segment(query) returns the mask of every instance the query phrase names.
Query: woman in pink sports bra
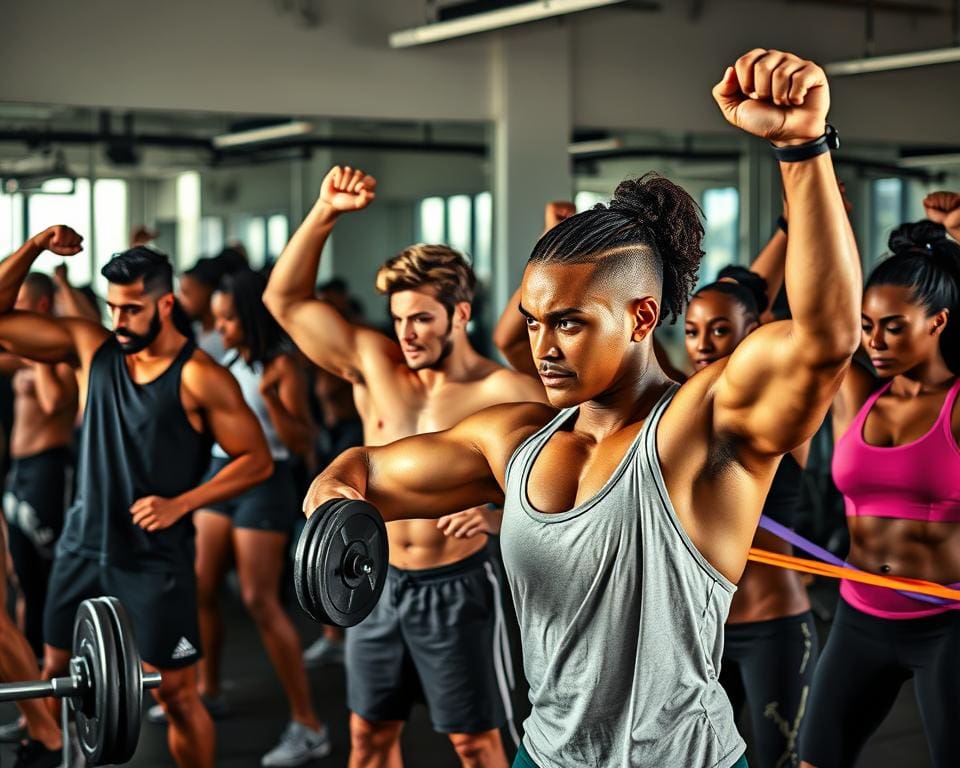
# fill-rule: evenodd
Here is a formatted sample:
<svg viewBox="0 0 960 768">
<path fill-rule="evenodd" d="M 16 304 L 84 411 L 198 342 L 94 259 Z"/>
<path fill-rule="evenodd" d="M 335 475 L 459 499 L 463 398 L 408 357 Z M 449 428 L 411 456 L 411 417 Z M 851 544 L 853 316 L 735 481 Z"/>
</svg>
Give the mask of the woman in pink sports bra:
<svg viewBox="0 0 960 768">
<path fill-rule="evenodd" d="M 834 402 L 833 421 L 836 441 L 832 470 L 837 487 L 844 494 L 851 543 L 847 561 L 870 573 L 917 578 L 960 588 L 960 408 L 955 407 L 960 387 L 960 247 L 947 238 L 943 225 L 925 221 L 900 226 L 888 240 L 892 255 L 878 265 L 867 280 L 862 307 L 863 344 L 878 377 L 853 364 Z M 933 764 L 939 768 L 960 765 L 960 603 L 944 604 L 906 596 L 895 591 L 844 581 L 836 616 L 816 672 L 800 749 L 805 766 L 835 768 L 853 766 L 863 745 L 884 719 L 904 682 L 912 676 Z"/>
</svg>

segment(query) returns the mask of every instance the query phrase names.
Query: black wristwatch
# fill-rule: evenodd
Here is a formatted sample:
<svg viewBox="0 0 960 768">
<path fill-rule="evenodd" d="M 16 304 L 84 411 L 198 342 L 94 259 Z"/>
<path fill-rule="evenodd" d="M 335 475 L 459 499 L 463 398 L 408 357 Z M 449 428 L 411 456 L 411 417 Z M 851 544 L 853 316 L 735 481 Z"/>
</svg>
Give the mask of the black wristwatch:
<svg viewBox="0 0 960 768">
<path fill-rule="evenodd" d="M 797 162 L 813 158 L 819 155 L 839 148 L 839 134 L 831 124 L 827 123 L 825 127 L 825 133 L 821 136 L 814 140 L 800 145 L 780 147 L 772 145 L 774 155 L 779 162 Z"/>
</svg>

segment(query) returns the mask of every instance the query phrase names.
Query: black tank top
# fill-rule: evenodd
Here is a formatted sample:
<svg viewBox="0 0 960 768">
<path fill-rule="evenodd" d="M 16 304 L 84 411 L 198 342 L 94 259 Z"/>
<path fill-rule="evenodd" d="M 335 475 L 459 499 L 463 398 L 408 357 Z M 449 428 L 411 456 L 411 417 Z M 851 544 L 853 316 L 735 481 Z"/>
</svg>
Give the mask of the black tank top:
<svg viewBox="0 0 960 768">
<path fill-rule="evenodd" d="M 763 514 L 782 524 L 792 528 L 794 526 L 799 509 L 803 470 L 791 454 L 787 453 L 783 457 L 774 477 L 762 510 Z"/>
<path fill-rule="evenodd" d="M 190 424 L 182 404 L 180 390 L 182 368 L 195 349 L 195 343 L 188 341 L 168 368 L 157 379 L 145 384 L 136 384 L 130 376 L 121 347 L 112 337 L 95 352 L 90 369 L 85 410 L 80 440 L 75 501 L 67 513 L 59 545 L 60 550 L 100 561 L 104 564 L 142 571 L 193 570 L 195 545 L 192 515 L 188 514 L 168 528 L 150 534 L 134 524 L 129 509 L 135 500 L 151 495 L 172 498 L 198 485 L 209 464 L 211 438 L 197 432 Z"/>
</svg>

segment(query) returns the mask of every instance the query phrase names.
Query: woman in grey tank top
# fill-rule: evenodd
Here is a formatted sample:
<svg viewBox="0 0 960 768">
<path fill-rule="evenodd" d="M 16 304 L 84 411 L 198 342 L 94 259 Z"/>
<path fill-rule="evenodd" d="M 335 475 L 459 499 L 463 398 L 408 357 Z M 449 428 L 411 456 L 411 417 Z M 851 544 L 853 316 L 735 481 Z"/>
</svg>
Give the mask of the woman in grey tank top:
<svg viewBox="0 0 960 768">
<path fill-rule="evenodd" d="M 341 455 L 312 484 L 304 509 L 315 509 L 330 498 L 364 498 L 388 520 L 437 517 L 484 502 L 503 503 L 502 542 L 505 567 L 518 614 L 532 708 L 515 765 L 565 768 L 569 766 L 723 768 L 746 765 L 729 702 L 718 680 L 724 620 L 746 560 L 766 493 L 781 456 L 815 432 L 859 341 L 859 278 L 857 257 L 824 138 L 829 96 L 822 69 L 791 54 L 757 49 L 741 57 L 714 88 L 714 98 L 728 122 L 775 144 L 792 216 L 786 270 L 793 321 L 765 325 L 746 338 L 733 356 L 703 369 L 680 387 L 668 379 L 655 360 L 651 334 L 662 317 L 677 318 L 697 278 L 703 233 L 696 204 L 685 191 L 655 174 L 620 184 L 610 204 L 569 217 L 539 239 L 524 273 L 520 310 L 527 319 L 531 349 L 551 405 L 513 404 L 483 410 L 448 431 L 412 437 L 386 446 L 355 448 Z"/>
</svg>

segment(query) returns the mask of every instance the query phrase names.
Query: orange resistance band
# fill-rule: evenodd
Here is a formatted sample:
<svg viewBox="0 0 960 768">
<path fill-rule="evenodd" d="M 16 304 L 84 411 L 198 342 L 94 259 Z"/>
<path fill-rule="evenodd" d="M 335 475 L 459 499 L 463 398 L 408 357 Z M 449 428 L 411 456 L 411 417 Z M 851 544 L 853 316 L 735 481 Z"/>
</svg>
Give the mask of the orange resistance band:
<svg viewBox="0 0 960 768">
<path fill-rule="evenodd" d="M 949 588 L 939 584 L 922 580 L 899 577 L 882 576 L 864 571 L 849 569 L 818 561 L 768 551 L 751 547 L 748 560 L 755 562 L 826 577 L 845 579 L 871 585 L 923 594 L 960 602 L 960 590 Z"/>
</svg>

